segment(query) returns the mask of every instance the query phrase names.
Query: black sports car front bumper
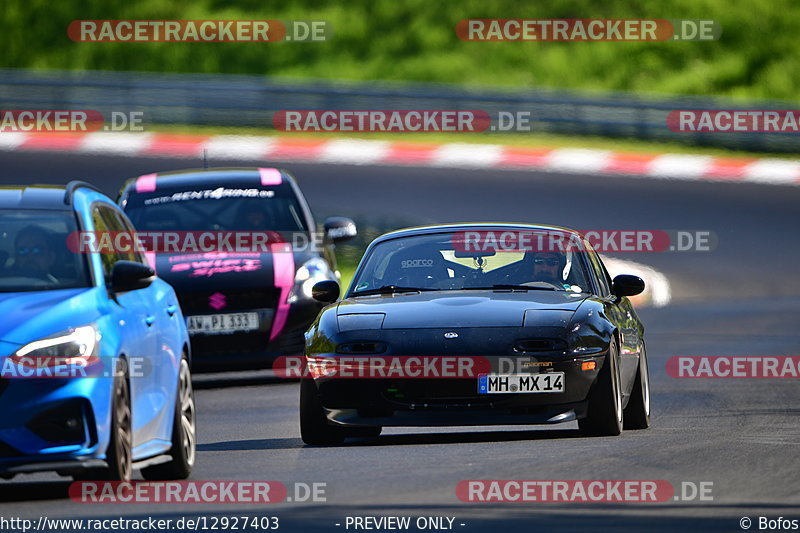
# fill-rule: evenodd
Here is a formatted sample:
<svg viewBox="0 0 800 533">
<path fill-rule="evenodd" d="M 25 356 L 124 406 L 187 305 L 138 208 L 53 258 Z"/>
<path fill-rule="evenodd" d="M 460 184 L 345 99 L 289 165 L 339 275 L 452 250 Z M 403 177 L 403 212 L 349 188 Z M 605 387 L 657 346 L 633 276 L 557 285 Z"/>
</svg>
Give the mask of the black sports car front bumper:
<svg viewBox="0 0 800 533">
<path fill-rule="evenodd" d="M 605 354 L 591 356 L 533 361 L 540 366 L 513 371 L 535 375 L 564 372 L 564 392 L 485 394 L 478 393 L 479 381 L 477 377 L 425 379 L 375 379 L 332 377 L 317 377 L 315 382 L 329 421 L 339 425 L 376 426 L 440 426 L 537 424 L 565 422 L 585 417 L 587 410 L 587 397 L 604 363 Z M 494 373 L 497 368 L 498 358 L 489 358 Z M 589 369 L 585 363 L 595 362 L 594 368 Z"/>
</svg>

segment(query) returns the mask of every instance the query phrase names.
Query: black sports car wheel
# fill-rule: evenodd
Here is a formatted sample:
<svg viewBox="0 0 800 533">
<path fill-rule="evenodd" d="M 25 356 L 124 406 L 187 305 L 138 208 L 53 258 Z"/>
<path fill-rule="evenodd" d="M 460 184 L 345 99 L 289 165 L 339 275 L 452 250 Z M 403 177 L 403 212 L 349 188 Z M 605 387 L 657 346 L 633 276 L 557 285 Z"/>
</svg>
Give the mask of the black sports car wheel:
<svg viewBox="0 0 800 533">
<path fill-rule="evenodd" d="M 629 402 L 624 411 L 624 429 L 647 429 L 650 425 L 650 393 L 649 376 L 645 348 L 643 344 L 642 346 L 636 378 Z"/>
<path fill-rule="evenodd" d="M 608 355 L 596 381 L 589 393 L 588 402 L 588 412 L 587 417 L 578 421 L 580 430 L 588 435 L 603 436 L 615 436 L 621 433 L 623 425 L 623 415 L 621 391 L 618 364 L 618 346 L 616 340 L 612 340 L 609 347 Z"/>
<path fill-rule="evenodd" d="M 301 380 L 300 393 L 300 420 L 301 438 L 308 445 L 333 445 L 342 443 L 346 435 L 342 428 L 329 425 L 321 402 L 319 398 L 316 385 L 312 379 L 306 378 Z"/>
<path fill-rule="evenodd" d="M 142 469 L 142 474 L 145 479 L 154 481 L 161 480 L 186 479 L 190 475 L 195 461 L 196 449 L 196 428 L 195 424 L 196 416 L 191 375 L 188 361 L 185 356 L 180 363 L 176 408 L 174 418 L 170 452 L 171 460 L 167 462 Z"/>
</svg>

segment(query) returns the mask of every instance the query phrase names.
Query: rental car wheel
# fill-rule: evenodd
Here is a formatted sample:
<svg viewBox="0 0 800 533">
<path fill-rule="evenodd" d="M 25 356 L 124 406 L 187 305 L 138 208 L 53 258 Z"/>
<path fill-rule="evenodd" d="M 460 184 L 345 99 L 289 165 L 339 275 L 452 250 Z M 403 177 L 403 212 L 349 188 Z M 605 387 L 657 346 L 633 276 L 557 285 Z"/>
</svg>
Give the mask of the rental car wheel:
<svg viewBox="0 0 800 533">
<path fill-rule="evenodd" d="M 624 411 L 624 429 L 647 429 L 650 425 L 650 389 L 648 368 L 644 344 L 643 343 L 636 377 L 629 402 Z"/>
<path fill-rule="evenodd" d="M 171 461 L 155 465 L 142 469 L 142 476 L 148 480 L 159 480 L 182 479 L 189 477 L 195 462 L 196 450 L 196 415 L 190 367 L 185 355 L 181 360 L 179 372 L 179 382 L 172 434 L 172 446 L 170 451 Z"/>
<path fill-rule="evenodd" d="M 607 436 L 615 436 L 621 433 L 623 425 L 623 414 L 619 371 L 617 366 L 618 348 L 616 340 L 612 339 L 608 351 L 608 355 L 596 381 L 589 393 L 588 400 L 588 412 L 587 417 L 578 421 L 580 430 L 588 435 Z"/>
<path fill-rule="evenodd" d="M 317 388 L 313 380 L 305 377 L 301 380 L 300 395 L 300 427 L 302 440 L 308 445 L 333 445 L 342 443 L 346 436 L 342 428 L 329 425 L 321 402 L 319 398 Z"/>
</svg>

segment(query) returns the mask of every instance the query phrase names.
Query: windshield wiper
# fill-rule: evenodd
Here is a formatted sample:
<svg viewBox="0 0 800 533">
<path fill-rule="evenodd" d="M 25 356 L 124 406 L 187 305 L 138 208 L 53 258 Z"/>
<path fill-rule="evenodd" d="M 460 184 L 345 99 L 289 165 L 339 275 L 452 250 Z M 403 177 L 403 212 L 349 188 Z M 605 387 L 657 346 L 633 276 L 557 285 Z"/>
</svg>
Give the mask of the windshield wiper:
<svg viewBox="0 0 800 533">
<path fill-rule="evenodd" d="M 491 286 L 481 287 L 463 287 L 463 290 L 541 290 L 555 291 L 559 290 L 553 287 L 541 286 L 535 286 L 512 284 L 495 284 Z"/>
<path fill-rule="evenodd" d="M 389 294 L 410 292 L 435 291 L 439 289 L 429 288 L 405 287 L 393 285 L 386 285 L 378 288 L 362 290 L 353 292 L 350 296 L 360 296 L 374 294 Z"/>
</svg>

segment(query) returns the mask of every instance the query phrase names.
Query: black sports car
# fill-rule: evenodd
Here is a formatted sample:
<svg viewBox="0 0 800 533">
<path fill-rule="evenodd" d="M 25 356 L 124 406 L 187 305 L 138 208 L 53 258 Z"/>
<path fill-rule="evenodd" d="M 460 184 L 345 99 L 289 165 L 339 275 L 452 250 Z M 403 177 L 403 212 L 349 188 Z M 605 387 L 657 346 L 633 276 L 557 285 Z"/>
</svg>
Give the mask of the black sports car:
<svg viewBox="0 0 800 533">
<path fill-rule="evenodd" d="M 158 274 L 175 288 L 191 337 L 194 371 L 218 371 L 269 368 L 278 356 L 303 353 L 303 334 L 324 305 L 312 298 L 311 287 L 320 280 L 338 280 L 333 245 L 356 236 L 356 227 L 352 220 L 340 216 L 325 220 L 323 233 L 317 232 L 316 222 L 296 181 L 287 171 L 273 168 L 217 168 L 145 175 L 126 181 L 118 201 L 141 234 L 160 236 L 159 253 L 148 254 Z M 203 244 L 214 250 L 202 253 Z"/>
<path fill-rule="evenodd" d="M 338 283 L 326 280 L 314 286 L 314 297 L 330 303 L 306 332 L 306 360 L 311 379 L 301 380 L 300 418 L 302 437 L 307 444 L 337 444 L 348 436 L 378 435 L 383 426 L 445 426 L 559 423 L 576 419 L 582 431 L 596 435 L 618 435 L 622 429 L 641 429 L 649 427 L 649 381 L 642 326 L 627 296 L 642 293 L 645 283 L 636 276 L 620 275 L 611 280 L 598 255 L 578 232 L 560 227 L 516 224 L 465 224 L 405 229 L 380 236 L 368 247 L 345 297 L 340 302 Z"/>
</svg>

